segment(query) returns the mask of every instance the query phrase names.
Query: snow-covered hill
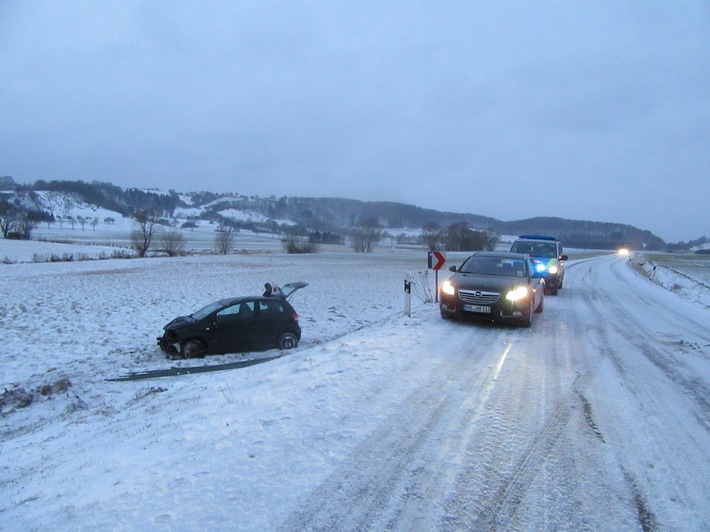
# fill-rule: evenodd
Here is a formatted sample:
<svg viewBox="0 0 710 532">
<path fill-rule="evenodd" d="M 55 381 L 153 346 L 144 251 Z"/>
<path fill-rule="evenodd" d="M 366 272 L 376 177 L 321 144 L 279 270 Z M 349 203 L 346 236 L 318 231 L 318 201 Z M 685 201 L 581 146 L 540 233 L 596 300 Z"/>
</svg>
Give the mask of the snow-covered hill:
<svg viewBox="0 0 710 532">
<path fill-rule="evenodd" d="M 32 191 L 59 191 L 116 212 L 127 213 L 146 211 L 157 213 L 171 225 L 207 221 L 229 224 L 261 231 L 277 231 L 295 225 L 308 230 L 347 236 L 359 222 L 374 220 L 385 230 L 391 233 L 421 230 L 423 226 L 434 223 L 443 228 L 454 227 L 460 223 L 476 231 L 490 231 L 500 234 L 551 234 L 560 238 L 567 246 L 591 249 L 616 249 L 620 247 L 655 250 L 666 249 L 666 242 L 648 231 L 625 224 L 566 219 L 546 216 L 520 220 L 504 221 L 471 213 L 443 212 L 395 202 L 368 202 L 339 198 L 277 197 L 262 197 L 204 192 L 184 193 L 146 189 L 125 189 L 106 183 L 60 182 L 39 182 L 31 187 L 20 187 L 0 193 L 0 200 L 35 202 L 35 209 L 50 216 L 56 211 L 71 214 L 71 208 L 57 203 L 45 206 L 42 195 Z"/>
</svg>

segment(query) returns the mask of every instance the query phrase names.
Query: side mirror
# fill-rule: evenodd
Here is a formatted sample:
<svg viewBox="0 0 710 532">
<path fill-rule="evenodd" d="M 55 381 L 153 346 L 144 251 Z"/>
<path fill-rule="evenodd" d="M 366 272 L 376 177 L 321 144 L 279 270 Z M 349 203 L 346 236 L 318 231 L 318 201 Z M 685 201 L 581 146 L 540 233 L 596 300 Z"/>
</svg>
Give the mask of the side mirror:
<svg viewBox="0 0 710 532">
<path fill-rule="evenodd" d="M 455 272 L 457 271 L 457 267 L 455 266 L 450 266 L 448 271 Z"/>
<path fill-rule="evenodd" d="M 568 256 L 563 254 L 560 258 L 560 260 L 565 261 L 569 260 L 568 259 Z"/>
</svg>

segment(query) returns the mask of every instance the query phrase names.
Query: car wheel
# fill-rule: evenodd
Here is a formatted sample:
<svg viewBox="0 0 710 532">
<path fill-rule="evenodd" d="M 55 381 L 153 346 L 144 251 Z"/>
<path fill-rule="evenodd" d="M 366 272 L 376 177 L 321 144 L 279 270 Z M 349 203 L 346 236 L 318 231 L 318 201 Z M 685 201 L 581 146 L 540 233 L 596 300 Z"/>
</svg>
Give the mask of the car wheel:
<svg viewBox="0 0 710 532">
<path fill-rule="evenodd" d="M 524 327 L 528 328 L 532 326 L 533 308 L 533 301 L 531 300 L 527 314 L 520 320 L 520 324 L 523 328 Z"/>
<path fill-rule="evenodd" d="M 558 283 L 558 289 L 560 289 L 564 286 L 563 285 L 564 276 L 561 276 Z"/>
<path fill-rule="evenodd" d="M 535 310 L 536 313 L 540 313 L 543 312 L 544 306 L 544 291 L 543 294 L 540 300 L 540 302 Z"/>
<path fill-rule="evenodd" d="M 292 349 L 298 346 L 298 339 L 294 334 L 290 332 L 286 332 L 281 335 L 278 340 L 277 345 L 279 349 L 283 350 Z"/>
<path fill-rule="evenodd" d="M 181 353 L 184 358 L 203 358 L 206 353 L 206 349 L 204 345 L 201 341 L 193 339 L 185 342 L 181 345 Z"/>
<path fill-rule="evenodd" d="M 549 291 L 551 295 L 557 295 L 558 293 L 558 287 L 556 286 L 552 288 L 551 287 L 550 291 Z"/>
</svg>

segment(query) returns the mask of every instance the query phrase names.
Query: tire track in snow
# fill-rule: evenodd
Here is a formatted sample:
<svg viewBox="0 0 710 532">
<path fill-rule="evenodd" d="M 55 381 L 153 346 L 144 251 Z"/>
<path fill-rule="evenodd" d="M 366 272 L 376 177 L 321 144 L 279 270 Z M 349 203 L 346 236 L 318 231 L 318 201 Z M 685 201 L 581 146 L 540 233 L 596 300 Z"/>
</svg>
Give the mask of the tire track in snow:
<svg viewBox="0 0 710 532">
<path fill-rule="evenodd" d="M 528 380 L 523 391 L 509 383 L 520 381 L 509 380 L 507 388 L 501 396 L 492 398 L 488 407 L 491 411 L 489 418 L 477 430 L 468 450 L 469 457 L 467 466 L 458 475 L 455 496 L 448 501 L 442 527 L 446 530 L 472 529 L 477 530 L 504 530 L 509 527 L 527 493 L 548 457 L 555 449 L 576 405 L 576 391 L 582 375 L 578 375 L 565 391 L 560 391 L 558 383 L 551 383 L 551 395 L 557 398 L 553 406 L 541 406 L 547 414 L 548 420 L 537 429 L 536 416 L 532 410 L 524 410 L 525 399 L 520 401 L 522 411 L 514 413 L 507 410 L 507 405 L 512 403 L 511 396 L 520 393 L 536 402 L 534 398 L 541 392 L 539 380 Z M 521 441 L 530 441 L 527 445 L 521 445 Z"/>
<path fill-rule="evenodd" d="M 682 505 L 690 529 L 694 519 L 700 519 L 703 496 L 696 491 L 707 492 L 702 464 L 707 462 L 707 437 L 710 393 L 706 382 L 696 375 L 680 343 L 668 342 L 668 330 L 684 338 L 697 338 L 699 343 L 707 342 L 710 334 L 706 327 L 670 308 L 663 307 L 651 291 L 639 287 L 623 262 L 611 258 L 592 265 L 580 277 L 580 288 L 593 296 L 576 301 L 578 315 L 589 314 L 598 325 L 593 331 L 580 332 L 594 347 L 597 370 L 608 360 L 616 375 L 605 372 L 605 389 L 616 385 L 616 391 L 594 406 L 595 412 L 601 413 L 592 424 L 609 449 L 613 450 L 616 462 L 624 480 L 640 526 L 644 530 L 654 530 L 661 523 L 673 521 L 669 517 Z M 694 418 L 705 434 L 687 421 Z M 624 405 L 618 414 L 613 406 Z M 592 406 L 589 401 L 586 406 L 591 412 Z"/>
<path fill-rule="evenodd" d="M 484 332 L 485 344 L 499 345 L 509 331 L 497 329 L 484 330 L 453 322 L 446 325 L 458 333 L 437 348 L 451 356 L 443 356 L 439 367 L 402 402 L 400 410 L 385 421 L 359 446 L 349 459 L 310 495 L 304 505 L 283 524 L 283 530 L 340 530 L 433 528 L 437 526 L 440 507 L 458 471 L 470 436 L 473 419 L 479 415 L 484 395 L 489 392 L 485 385 L 499 368 L 491 362 L 489 354 L 472 353 L 471 347 L 481 340 L 480 333 Z M 432 349 L 443 340 L 439 337 L 431 340 L 424 327 L 412 343 L 430 342 Z"/>
</svg>

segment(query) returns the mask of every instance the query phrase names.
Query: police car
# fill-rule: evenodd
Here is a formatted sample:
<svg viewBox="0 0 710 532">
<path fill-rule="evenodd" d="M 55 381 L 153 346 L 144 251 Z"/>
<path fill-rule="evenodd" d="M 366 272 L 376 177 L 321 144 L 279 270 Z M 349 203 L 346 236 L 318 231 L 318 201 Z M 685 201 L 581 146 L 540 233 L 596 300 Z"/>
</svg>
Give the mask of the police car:
<svg viewBox="0 0 710 532">
<path fill-rule="evenodd" d="M 524 253 L 529 255 L 533 262 L 535 269 L 539 272 L 543 272 L 546 283 L 546 291 L 553 295 L 557 295 L 558 290 L 562 288 L 564 279 L 564 262 L 569 258 L 563 254 L 562 245 L 558 239 L 552 236 L 542 235 L 520 235 L 514 242 L 511 247 L 510 251 L 516 253 Z"/>
</svg>

